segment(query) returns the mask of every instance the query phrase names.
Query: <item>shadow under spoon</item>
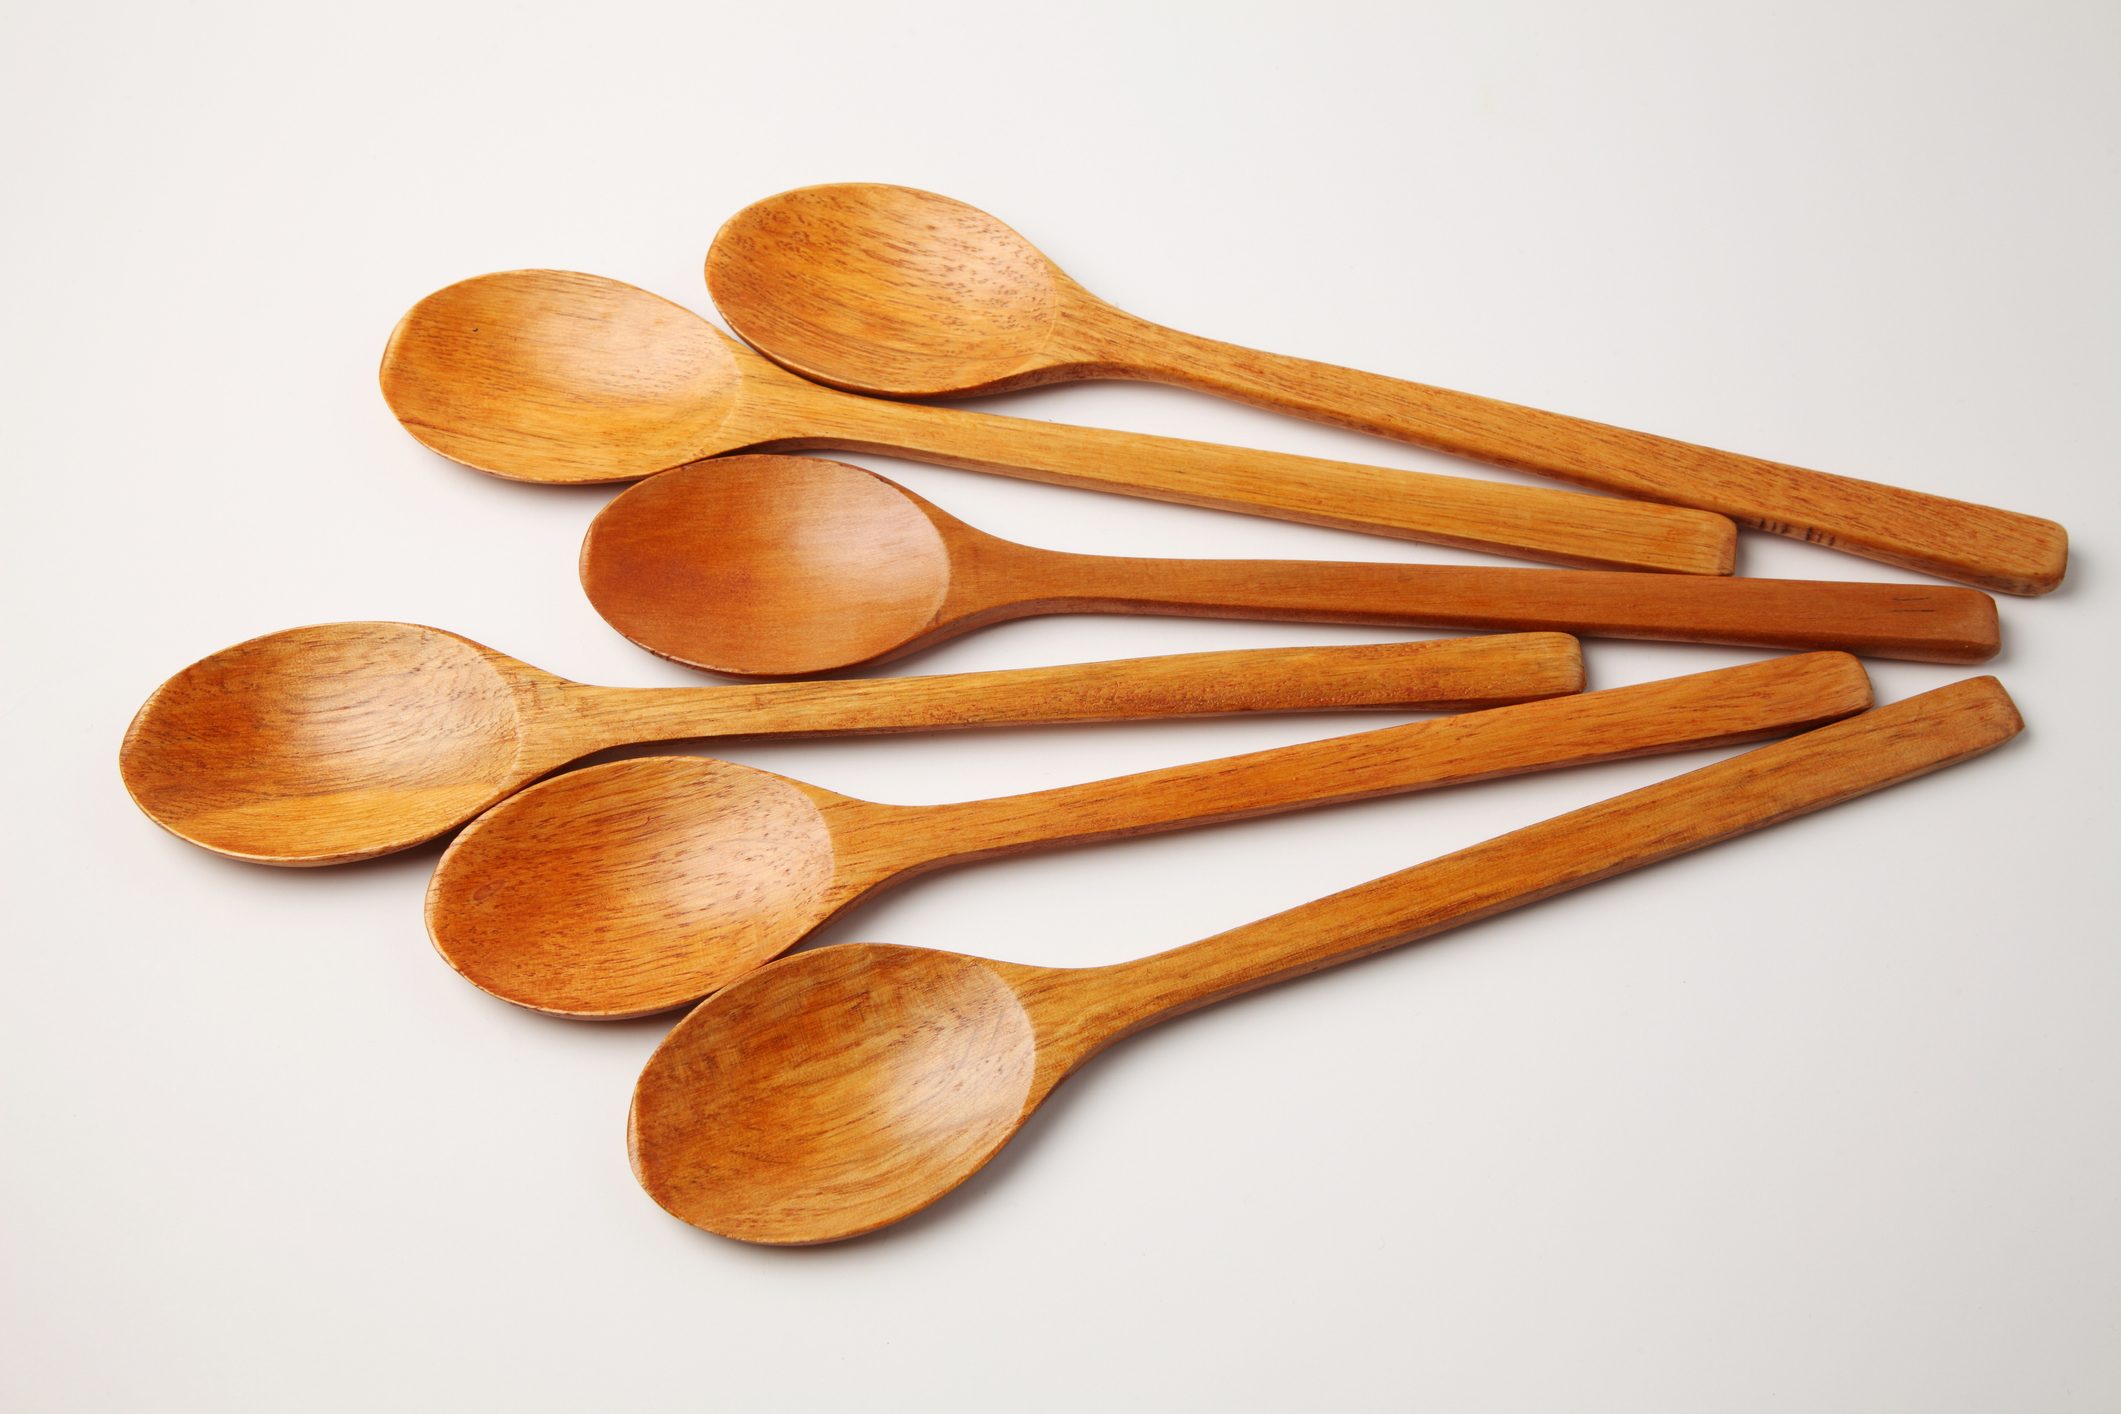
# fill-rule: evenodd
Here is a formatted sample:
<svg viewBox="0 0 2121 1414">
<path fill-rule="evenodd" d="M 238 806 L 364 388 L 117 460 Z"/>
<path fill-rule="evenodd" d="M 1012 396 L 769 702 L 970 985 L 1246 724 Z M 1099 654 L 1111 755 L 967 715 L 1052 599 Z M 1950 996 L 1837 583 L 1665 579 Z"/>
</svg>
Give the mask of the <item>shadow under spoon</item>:
<svg viewBox="0 0 2121 1414">
<path fill-rule="evenodd" d="M 788 369 L 837 387 L 898 398 L 968 394 L 1085 378 L 1131 378 L 1180 386 L 1473 459 L 1641 498 L 1721 512 L 1746 525 L 2004 592 L 2038 595 L 2057 587 L 2066 569 L 2068 537 L 2060 525 L 2041 518 L 1782 464 L 1422 384 L 1240 347 L 1150 324 L 1091 295 L 1013 229 L 979 209 L 931 192 L 883 184 L 847 183 L 802 188 L 765 199 L 732 216 L 716 236 L 706 262 L 706 281 L 720 312 L 739 336 Z"/>
<path fill-rule="evenodd" d="M 1732 571 L 1736 529 L 1722 516 L 1683 508 L 865 398 L 803 380 L 737 343 L 687 309 L 618 281 L 556 271 L 515 271 L 468 279 L 426 297 L 404 316 L 390 338 L 381 367 L 381 391 L 406 430 L 436 453 L 520 481 L 574 483 L 633 480 L 704 458 L 737 451 L 835 449 L 878 453 L 1040 481 L 1578 565 L 1716 575 Z"/>
<path fill-rule="evenodd" d="M 945 1195 L 991 1159 L 1066 1076 L 1111 1041 L 1178 1014 L 1296 976 L 1353 960 L 1910 779 L 1993 748 L 2020 730 L 2019 716 L 1999 685 L 1987 677 L 1956 684 L 1520 830 L 1190 945 L 1119 965 L 1072 969 L 1028 966 L 924 949 L 852 944 L 817 949 L 767 967 L 711 998 L 677 1025 L 649 1060 L 636 1086 L 628 1124 L 634 1174 L 655 1202 L 683 1221 L 730 1238 L 778 1245 L 847 1239 L 903 1219 Z"/>
<path fill-rule="evenodd" d="M 595 518 L 583 544 L 579 573 L 591 602 L 614 628 L 652 653 L 738 677 L 802 675 L 885 661 L 995 622 L 1045 614 L 1084 613 L 1185 615 L 1487 630 L 1536 628 L 1592 636 L 1792 649 L 1837 649 L 1880 657 L 1956 663 L 1982 662 L 1999 649 L 1997 606 L 1986 593 L 1962 587 L 1634 574 L 1606 571 L 1364 563 L 1118 558 L 1033 549 L 980 532 L 888 480 L 852 466 L 812 458 L 748 456 L 701 463 L 652 478 L 619 495 Z"/>
<path fill-rule="evenodd" d="M 478 818 L 440 860 L 427 897 L 427 925 L 439 951 L 470 982 L 508 1001 L 560 1015 L 616 1019 L 679 1006 L 712 992 L 791 947 L 853 902 L 898 880 L 955 863 L 1293 810 L 1551 768 L 1746 740 L 1818 724 L 1864 710 L 1871 691 L 1860 663 L 1841 653 L 1819 653 L 1419 723 L 1022 795 L 944 805 L 898 806 L 873 803 L 751 768 L 689 756 L 636 759 L 579 770 L 532 788 Z"/>
<path fill-rule="evenodd" d="M 120 753 L 121 775 L 140 809 L 180 838 L 234 858 L 279 865 L 324 865 L 377 856 L 430 840 L 569 761 L 607 748 L 677 739 L 854 734 L 1280 711 L 1492 705 L 1575 692 L 1583 682 L 1576 642 L 1556 633 L 1441 642 L 1223 651 L 1032 669 L 903 678 L 622 690 L 570 682 L 449 632 L 404 623 L 358 622 L 310 626 L 267 635 L 213 654 L 172 677 L 152 694 L 129 726 Z"/>
</svg>

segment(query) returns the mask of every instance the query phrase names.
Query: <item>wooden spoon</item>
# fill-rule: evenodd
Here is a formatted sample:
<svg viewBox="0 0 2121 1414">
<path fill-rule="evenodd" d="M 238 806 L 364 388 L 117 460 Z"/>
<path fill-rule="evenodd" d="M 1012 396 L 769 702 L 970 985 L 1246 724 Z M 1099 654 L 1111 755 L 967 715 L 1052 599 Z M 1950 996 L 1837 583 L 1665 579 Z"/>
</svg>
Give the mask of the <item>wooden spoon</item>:
<svg viewBox="0 0 2121 1414">
<path fill-rule="evenodd" d="M 702 463 L 653 477 L 621 494 L 596 518 L 582 546 L 581 581 L 599 612 L 619 631 L 656 654 L 719 672 L 757 677 L 814 673 L 887 660 L 996 621 L 1053 613 L 1168 614 L 1486 629 L 1552 629 L 1587 635 L 1789 648 L 1830 648 L 1917 661 L 1976 662 L 1994 655 L 2000 642 L 1995 602 L 1978 590 L 1957 587 L 1669 576 L 1596 571 L 1389 564 L 1112 558 L 1034 549 L 984 534 L 882 477 L 847 465 L 808 458 L 745 456 Z"/>
<path fill-rule="evenodd" d="M 1908 779 L 1991 749 L 2021 730 L 2017 710 L 1992 678 L 1956 684 L 1556 818 L 1185 947 L 1119 965 L 1078 969 L 1034 967 L 920 949 L 854 944 L 817 949 L 771 965 L 712 997 L 677 1026 L 649 1060 L 632 1099 L 628 1139 L 637 1179 L 658 1204 L 686 1222 L 732 1238 L 779 1245 L 846 1239 L 897 1221 L 941 1198 L 989 1160 L 1068 1073 L 1113 1040 L 1190 1009 L 1421 938 Z"/>
<path fill-rule="evenodd" d="M 1587 566 L 1726 575 L 1732 567 L 1736 532 L 1726 520 L 1706 513 L 1573 494 L 848 396 L 790 375 L 683 308 L 634 287 L 589 275 L 520 270 L 470 279 L 426 297 L 406 315 L 390 338 L 380 375 L 385 398 L 406 428 L 430 449 L 476 468 L 519 480 L 574 483 L 631 480 L 727 451 L 833 449 L 874 452 L 1048 482 Z"/>
<path fill-rule="evenodd" d="M 827 919 L 892 882 L 954 863 L 1274 813 L 1542 769 L 1751 739 L 1844 717 L 1869 705 L 1870 688 L 1860 664 L 1843 654 L 1788 658 L 1547 702 L 1515 706 L 1011 797 L 935 806 L 885 806 L 734 764 L 688 757 L 634 759 L 570 773 L 531 789 L 475 820 L 441 859 L 427 898 L 428 928 L 443 956 L 472 983 L 508 1001 L 567 1016 L 605 1018 L 645 1014 L 697 1000 L 795 945 Z"/>
<path fill-rule="evenodd" d="M 613 746 L 689 738 L 849 734 L 1273 711 L 1492 705 L 1578 691 L 1583 671 L 1574 640 L 1551 634 L 1439 642 L 1214 652 L 1036 669 L 908 678 L 619 690 L 574 683 L 442 630 L 397 623 L 340 623 L 273 633 L 216 653 L 175 675 L 148 699 L 126 733 L 119 763 L 128 789 L 146 814 L 183 839 L 237 858 L 283 865 L 326 865 L 388 853 L 431 839 L 570 760 Z"/>
<path fill-rule="evenodd" d="M 990 392 L 1070 379 L 1132 378 L 1186 387 L 1479 460 L 1641 498 L 1715 510 L 1748 525 L 2000 591 L 2037 595 L 2057 587 L 2067 566 L 2067 533 L 2051 521 L 1757 459 L 1443 389 L 1225 344 L 1150 324 L 1093 297 L 1012 229 L 982 211 L 930 192 L 855 182 L 806 188 L 766 199 L 737 214 L 718 232 L 706 262 L 707 282 L 719 310 L 738 334 L 777 363 L 823 383 L 874 394 L 920 397 Z"/>
</svg>

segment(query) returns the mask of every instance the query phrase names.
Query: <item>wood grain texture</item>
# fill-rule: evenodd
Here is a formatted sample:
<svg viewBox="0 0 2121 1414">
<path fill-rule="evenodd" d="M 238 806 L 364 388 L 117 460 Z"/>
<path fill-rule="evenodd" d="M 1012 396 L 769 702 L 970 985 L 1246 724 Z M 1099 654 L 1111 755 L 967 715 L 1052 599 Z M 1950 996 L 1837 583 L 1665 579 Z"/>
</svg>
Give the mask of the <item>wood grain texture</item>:
<svg viewBox="0 0 2121 1414">
<path fill-rule="evenodd" d="M 1864 710 L 1871 690 L 1860 664 L 1842 653 L 1820 653 L 1493 710 L 1008 797 L 934 806 L 882 805 L 731 763 L 694 758 L 640 758 L 572 772 L 525 791 L 473 821 L 443 857 L 428 893 L 427 925 L 439 951 L 466 979 L 511 1003 L 589 1019 L 634 1016 L 685 1004 L 713 991 L 786 950 L 854 903 L 906 877 L 968 861 L 1209 824 L 1532 771 L 1733 742 L 1802 729 Z"/>
<path fill-rule="evenodd" d="M 386 347 L 381 373 L 383 393 L 402 424 L 426 446 L 456 461 L 512 479 L 567 483 L 627 481 L 728 452 L 833 449 L 873 452 L 1039 481 L 1577 565 L 1718 575 L 1732 570 L 1736 532 L 1725 518 L 1693 510 L 850 396 L 792 376 L 677 305 L 620 282 L 554 271 L 517 271 L 470 279 L 427 296 L 402 319 Z"/>
<path fill-rule="evenodd" d="M 628 1141 L 636 1176 L 653 1200 L 684 1221 L 731 1238 L 770 1244 L 819 1243 L 858 1235 L 898 1221 L 943 1196 L 987 1162 L 1064 1077 L 1111 1041 L 1156 1021 L 1248 990 L 1359 958 L 1913 778 L 1991 749 L 2020 731 L 2020 718 L 1997 683 L 1973 679 L 1593 805 L 1185 947 L 1134 962 L 1089 969 L 1042 968 L 910 948 L 855 943 L 818 949 L 769 965 L 709 999 L 678 1025 L 650 1059 L 634 1091 Z"/>
<path fill-rule="evenodd" d="M 901 487 L 856 467 L 808 458 L 751 455 L 701 463 L 655 476 L 620 495 L 597 516 L 583 543 L 580 579 L 600 615 L 638 645 L 677 661 L 727 674 L 765 676 L 815 673 L 886 661 L 997 621 L 1057 613 L 1163 614 L 1472 629 L 1542 629 L 1590 636 L 1699 642 L 1783 649 L 1835 648 L 1881 657 L 1970 664 L 1994 656 L 2000 633 L 1995 603 L 1978 589 L 1936 586 L 1689 577 L 1597 571 L 1352 563 L 1113 558 L 1034 549 L 984 534 Z"/>
<path fill-rule="evenodd" d="M 749 206 L 721 228 L 707 259 L 707 281 L 719 310 L 741 337 L 781 364 L 821 383 L 903 398 L 989 392 L 1079 378 L 1133 378 L 1180 386 L 1473 459 L 1644 499 L 1714 510 L 1748 526 L 2004 592 L 2038 595 L 2059 585 L 2067 563 L 2067 533 L 2053 521 L 1750 457 L 1412 382 L 1240 347 L 1153 325 L 1093 297 L 1017 233 L 988 214 L 936 194 L 887 185 L 852 183 L 798 189 Z"/>
<path fill-rule="evenodd" d="M 1576 692 L 1584 681 L 1578 645 L 1564 635 L 1521 635 L 1463 641 L 1214 652 L 1021 670 L 903 678 L 622 690 L 570 682 L 452 633 L 400 623 L 342 623 L 294 629 L 250 640 L 196 662 L 158 687 L 134 717 L 120 750 L 120 773 L 139 808 L 175 835 L 230 857 L 282 865 L 323 865 L 376 856 L 433 839 L 544 774 L 585 755 L 621 745 L 695 738 L 837 735 L 1263 712 L 1372 708 L 1460 709 Z"/>
</svg>

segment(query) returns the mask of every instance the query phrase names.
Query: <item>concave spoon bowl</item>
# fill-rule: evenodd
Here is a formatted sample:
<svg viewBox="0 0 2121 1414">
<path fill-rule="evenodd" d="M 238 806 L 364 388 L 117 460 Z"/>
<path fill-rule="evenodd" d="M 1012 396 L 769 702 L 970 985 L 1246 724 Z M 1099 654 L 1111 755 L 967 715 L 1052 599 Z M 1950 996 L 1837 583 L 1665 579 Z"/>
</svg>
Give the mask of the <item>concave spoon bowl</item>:
<svg viewBox="0 0 2121 1414">
<path fill-rule="evenodd" d="M 142 706 L 125 736 L 119 763 L 127 789 L 144 812 L 181 838 L 234 858 L 278 864 L 326 864 L 373 856 L 416 845 L 472 816 L 522 784 L 528 720 L 526 665 L 454 634 L 409 623 L 322 624 L 268 635 L 211 655 L 169 678 Z"/>
<path fill-rule="evenodd" d="M 932 192 L 880 183 L 835 183 L 791 190 L 756 202 L 729 218 L 714 237 L 705 262 L 705 280 L 715 306 L 738 336 L 775 362 L 813 381 L 856 392 L 899 399 L 985 394 L 1072 380 L 1129 375 L 1125 368 L 1109 366 L 1094 332 L 1105 320 L 1125 318 L 1088 292 L 1021 234 L 984 210 Z"/>
</svg>

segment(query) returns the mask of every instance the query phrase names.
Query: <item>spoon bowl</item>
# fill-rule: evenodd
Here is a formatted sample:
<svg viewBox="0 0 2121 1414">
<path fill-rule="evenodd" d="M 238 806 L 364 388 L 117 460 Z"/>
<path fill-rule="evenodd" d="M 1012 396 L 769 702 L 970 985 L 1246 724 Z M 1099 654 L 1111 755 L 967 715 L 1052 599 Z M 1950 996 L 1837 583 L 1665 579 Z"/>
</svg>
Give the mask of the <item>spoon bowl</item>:
<svg viewBox="0 0 2121 1414">
<path fill-rule="evenodd" d="M 611 1018 L 651 1013 L 712 991 L 790 948 L 850 898 L 826 813 L 838 798 L 825 790 L 754 769 L 701 757 L 654 757 L 590 767 L 545 781 L 470 825 L 447 850 L 430 884 L 426 907 L 429 932 L 446 961 L 475 986 L 504 999 L 564 1016 Z"/>
<path fill-rule="evenodd" d="M 407 430 L 429 448 L 453 460 L 511 479 L 544 482 L 622 480 L 713 454 L 718 431 L 738 401 L 741 373 L 729 340 L 690 310 L 623 283 L 564 272 L 526 270 L 486 275 L 452 285 L 421 300 L 400 320 L 386 347 L 380 375 L 383 394 Z"/>
<path fill-rule="evenodd" d="M 939 620 L 952 585 L 951 528 L 966 530 L 932 506 L 882 479 L 843 464 L 803 457 L 739 455 L 652 478 L 618 496 L 597 516 L 584 540 L 579 568 L 584 590 L 606 621 L 635 643 L 681 663 L 739 676 L 799 675 L 888 659 L 950 631 Z"/>
<path fill-rule="evenodd" d="M 415 845 L 507 795 L 517 782 L 527 720 L 520 677 L 535 670 L 454 634 L 406 623 L 315 625 L 260 637 L 207 657 L 168 680 L 144 704 L 126 732 L 119 763 L 127 789 L 144 812 L 181 838 L 234 857 L 283 864 L 322 864 L 368 857 Z"/>
<path fill-rule="evenodd" d="M 1078 287 L 1020 234 L 986 212 L 935 193 L 882 184 L 841 184 L 798 189 L 748 207 L 724 223 L 706 260 L 706 281 L 717 308 L 741 337 L 790 370 L 827 384 L 904 398 L 998 391 L 1069 377 L 1046 358 L 1065 309 Z"/>
<path fill-rule="evenodd" d="M 815 1243 L 870 1232 L 938 1199 L 984 1165 L 1013 1135 L 1043 1096 L 1040 1035 L 999 965 L 948 952 L 845 944 L 775 963 L 702 1005 L 667 1038 L 637 1089 L 629 1117 L 629 1147 L 636 1176 L 655 1201 L 677 1215 L 733 1238 L 768 1244 Z"/>
</svg>

